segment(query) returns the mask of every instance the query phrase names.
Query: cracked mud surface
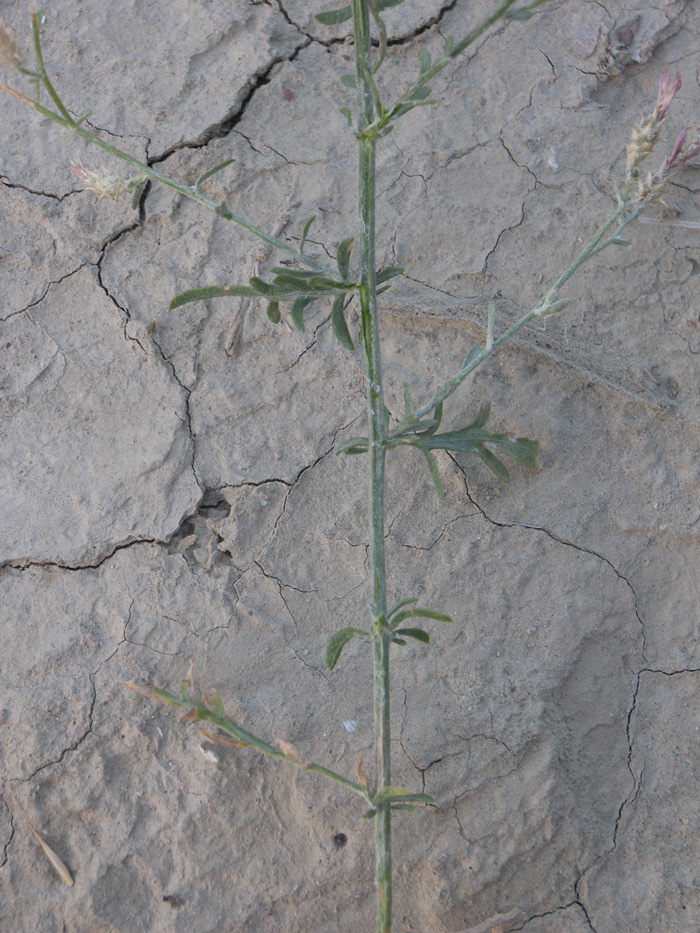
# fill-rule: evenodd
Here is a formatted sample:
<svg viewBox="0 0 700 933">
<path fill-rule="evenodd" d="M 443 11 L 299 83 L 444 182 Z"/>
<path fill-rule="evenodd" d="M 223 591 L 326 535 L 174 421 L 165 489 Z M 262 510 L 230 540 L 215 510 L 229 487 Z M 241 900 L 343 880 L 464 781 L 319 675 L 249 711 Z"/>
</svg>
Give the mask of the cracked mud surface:
<svg viewBox="0 0 700 933">
<path fill-rule="evenodd" d="M 350 643 L 333 674 L 323 663 L 329 634 L 364 619 L 368 568 L 363 459 L 335 457 L 337 442 L 364 429 L 364 380 L 356 359 L 333 342 L 326 308 L 311 309 L 303 334 L 250 308 L 237 352 L 227 351 L 236 303 L 207 302 L 167 311 L 170 296 L 194 285 L 244 281 L 252 273 L 254 243 L 200 206 L 151 185 L 137 211 L 79 190 L 67 167 L 73 157 L 99 167 L 102 155 L 7 98 L 1 100 L 0 217 L 0 921 L 2 932 L 264 931 L 350 933 L 373 929 L 372 830 L 354 800 L 319 779 L 204 740 L 169 711 L 123 690 L 124 679 L 175 688 L 194 658 L 195 686 L 219 690 L 231 714 L 262 736 L 292 741 L 305 756 L 349 775 L 358 752 L 372 758 L 370 663 L 359 642 Z M 566 313 L 522 334 L 476 373 L 446 409 L 447 426 L 467 422 L 488 399 L 497 429 L 540 439 L 540 471 L 515 470 L 507 488 L 466 455 L 439 457 L 447 496 L 438 504 L 421 461 L 409 450 L 391 455 L 386 527 L 391 596 L 416 596 L 453 614 L 455 626 L 434 626 L 432 643 L 396 650 L 393 672 L 394 780 L 433 795 L 437 805 L 396 817 L 396 929 L 402 933 L 685 933 L 700 928 L 700 680 L 698 491 L 700 480 L 697 359 L 700 350 L 698 170 L 676 177 L 663 209 L 633 231 L 634 249 L 604 254 L 568 285 Z M 603 216 L 624 158 L 627 129 L 649 106 L 662 68 L 682 71 L 683 87 L 669 119 L 675 128 L 700 120 L 700 12 L 694 3 L 570 2 L 488 33 L 433 88 L 439 104 L 406 117 L 379 148 L 378 261 L 408 268 L 381 299 L 389 410 L 400 414 L 405 380 L 420 399 L 482 338 L 488 300 L 494 299 L 501 329 L 537 300 Z M 340 107 L 351 101 L 339 78 L 353 67 L 346 27 L 322 28 L 307 5 L 293 0 L 227 4 L 175 0 L 166 19 L 133 0 L 79 5 L 46 0 L 45 54 L 68 105 L 113 136 L 117 145 L 189 183 L 213 163 L 235 158 L 206 188 L 268 231 L 287 213 L 284 236 L 297 241 L 306 218 L 317 213 L 308 248 L 325 261 L 354 229 L 355 156 Z M 387 14 L 391 55 L 382 76 L 396 90 L 412 78 L 419 52 L 465 32 L 491 4 L 410 0 Z M 40 830 L 76 878 L 65 889 L 33 840 L 26 820 Z M 1 13 L 26 45 L 25 4 L 9 0 Z"/>
</svg>

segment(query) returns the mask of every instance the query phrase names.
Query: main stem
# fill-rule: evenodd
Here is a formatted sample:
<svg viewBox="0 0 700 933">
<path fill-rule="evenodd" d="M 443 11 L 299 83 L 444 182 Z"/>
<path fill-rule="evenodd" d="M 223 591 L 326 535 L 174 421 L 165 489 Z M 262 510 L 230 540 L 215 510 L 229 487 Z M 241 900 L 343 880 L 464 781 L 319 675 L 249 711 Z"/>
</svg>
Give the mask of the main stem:
<svg viewBox="0 0 700 933">
<path fill-rule="evenodd" d="M 386 584 L 384 510 L 386 417 L 383 395 L 382 368 L 376 296 L 375 221 L 375 136 L 361 136 L 374 117 L 373 101 L 370 85 L 370 17 L 368 0 L 352 0 L 358 93 L 358 107 L 360 147 L 359 160 L 360 251 L 362 272 L 360 294 L 362 344 L 365 353 L 368 384 L 369 498 L 370 553 L 372 599 L 371 609 L 375 619 L 373 645 L 375 755 L 376 792 L 380 793 L 390 785 L 390 672 L 389 665 L 390 637 L 386 623 Z M 392 905 L 391 806 L 387 800 L 377 803 L 375 821 L 375 849 L 377 904 L 377 933 L 390 933 Z"/>
</svg>

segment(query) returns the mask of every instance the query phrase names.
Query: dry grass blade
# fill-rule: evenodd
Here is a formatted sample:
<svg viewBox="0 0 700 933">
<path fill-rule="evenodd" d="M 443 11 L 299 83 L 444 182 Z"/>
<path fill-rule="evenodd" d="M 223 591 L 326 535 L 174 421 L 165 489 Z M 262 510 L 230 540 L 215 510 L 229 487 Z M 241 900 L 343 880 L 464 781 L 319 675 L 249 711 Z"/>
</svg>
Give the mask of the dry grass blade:
<svg viewBox="0 0 700 933">
<path fill-rule="evenodd" d="M 66 885 L 72 886 L 74 882 L 70 872 L 64 863 L 48 844 L 43 837 L 35 828 L 28 819 L 27 821 L 28 826 L 40 845 L 47 858 L 56 872 Z"/>
<path fill-rule="evenodd" d="M 215 733 L 203 727 L 198 727 L 197 731 L 206 740 L 215 744 L 223 745 L 237 749 L 247 747 L 247 743 L 243 742 L 242 741 L 220 733 Z"/>
<path fill-rule="evenodd" d="M 281 751 L 294 762 L 299 765 L 305 767 L 306 763 L 294 745 L 278 738 L 276 741 Z"/>
</svg>

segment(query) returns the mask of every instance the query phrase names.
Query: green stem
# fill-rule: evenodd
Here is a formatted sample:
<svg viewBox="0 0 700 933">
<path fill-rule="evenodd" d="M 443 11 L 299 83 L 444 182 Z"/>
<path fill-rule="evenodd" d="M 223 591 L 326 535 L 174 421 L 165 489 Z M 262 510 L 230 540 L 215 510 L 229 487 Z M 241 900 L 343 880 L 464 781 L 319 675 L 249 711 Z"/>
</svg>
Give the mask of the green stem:
<svg viewBox="0 0 700 933">
<path fill-rule="evenodd" d="M 375 794 L 379 794 L 391 784 L 390 677 L 390 633 L 384 621 L 386 614 L 386 577 L 384 515 L 386 417 L 383 394 L 382 366 L 376 295 L 375 221 L 375 139 L 361 134 L 374 118 L 374 97 L 370 74 L 370 13 L 368 0 L 352 0 L 355 44 L 360 145 L 359 164 L 359 187 L 361 282 L 360 294 L 361 332 L 368 376 L 368 421 L 370 558 L 372 602 L 371 609 L 376 620 L 373 630 L 375 764 Z M 376 933 L 391 933 L 392 903 L 391 803 L 385 800 L 377 803 L 375 821 L 375 847 L 377 904 Z"/>
<path fill-rule="evenodd" d="M 218 712 L 196 698 L 178 696 L 168 691 L 148 685 L 142 685 L 125 681 L 124 685 L 138 694 L 188 711 L 187 720 L 209 722 L 225 733 L 233 737 L 239 743 L 238 747 L 249 747 L 261 753 L 287 762 L 310 772 L 320 774 L 349 789 L 371 803 L 367 787 L 348 779 L 329 768 L 312 762 L 305 762 L 299 757 L 295 757 L 263 740 L 226 716 L 223 712 Z M 216 741 L 214 736 L 211 741 Z"/>
<path fill-rule="evenodd" d="M 463 365 L 455 375 L 440 386 L 430 400 L 422 406 L 409 414 L 416 419 L 421 419 L 430 413 L 457 389 L 468 375 L 502 345 L 536 317 L 542 317 L 556 309 L 559 299 L 559 291 L 563 286 L 583 264 L 614 243 L 626 227 L 638 217 L 644 207 L 643 203 L 635 204 L 630 213 L 630 204 L 626 202 L 618 207 L 552 286 L 544 297 L 531 309 L 504 331 L 500 337 L 475 352 L 470 351 Z M 388 435 L 388 440 L 401 432 L 401 424 Z M 606 237 L 607 232 L 617 224 L 613 233 Z"/>
</svg>

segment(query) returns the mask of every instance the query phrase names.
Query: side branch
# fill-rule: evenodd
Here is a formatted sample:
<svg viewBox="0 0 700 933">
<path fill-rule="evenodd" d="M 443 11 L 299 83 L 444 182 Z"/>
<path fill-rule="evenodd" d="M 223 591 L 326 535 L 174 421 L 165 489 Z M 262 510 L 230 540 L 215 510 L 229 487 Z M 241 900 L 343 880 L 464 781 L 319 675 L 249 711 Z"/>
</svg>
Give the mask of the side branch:
<svg viewBox="0 0 700 933">
<path fill-rule="evenodd" d="M 157 170 L 104 140 L 72 119 L 58 97 L 55 91 L 51 95 L 62 113 L 57 113 L 0 82 L 0 89 L 29 106 L 45 117 L 73 132 L 87 141 L 98 146 L 115 157 L 135 167 L 144 178 L 154 180 L 207 207 L 225 219 L 234 222 L 262 241 L 281 251 L 291 254 L 296 260 L 311 269 L 333 275 L 335 271 L 285 242 L 267 233 L 231 210 L 224 201 L 219 202 L 207 197 L 199 192 L 198 185 L 188 186 Z M 49 89 L 48 80 L 44 72 L 41 79 Z"/>
</svg>

